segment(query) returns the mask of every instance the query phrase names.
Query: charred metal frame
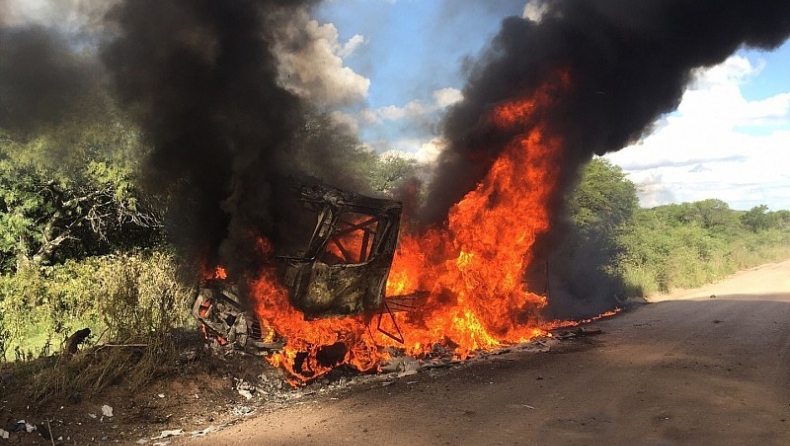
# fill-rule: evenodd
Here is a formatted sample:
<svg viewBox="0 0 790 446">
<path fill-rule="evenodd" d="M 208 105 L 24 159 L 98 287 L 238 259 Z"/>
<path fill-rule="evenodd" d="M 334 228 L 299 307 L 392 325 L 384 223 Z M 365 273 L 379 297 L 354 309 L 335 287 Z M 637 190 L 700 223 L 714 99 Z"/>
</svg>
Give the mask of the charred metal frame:
<svg viewBox="0 0 790 446">
<path fill-rule="evenodd" d="M 291 303 L 309 319 L 322 317 L 343 316 L 381 311 L 384 303 L 385 287 L 397 244 L 402 206 L 400 202 L 373 198 L 346 192 L 323 185 L 307 185 L 300 188 L 300 199 L 318 216 L 315 228 L 305 253 L 300 256 L 279 257 L 285 266 L 284 284 L 289 288 Z M 360 246 L 349 246 L 348 236 L 356 237 L 355 242 Z M 341 255 L 333 254 L 336 249 Z"/>
<path fill-rule="evenodd" d="M 299 187 L 299 198 L 316 217 L 316 224 L 306 250 L 298 255 L 277 257 L 283 281 L 288 289 L 291 304 L 304 313 L 306 319 L 349 316 L 363 313 L 372 318 L 378 314 L 377 330 L 402 343 L 403 337 L 392 314 L 393 310 L 405 310 L 410 308 L 411 297 L 405 296 L 385 300 L 385 287 L 397 244 L 402 206 L 398 201 L 372 198 L 346 192 L 323 185 L 313 184 Z M 257 355 L 264 355 L 281 350 L 285 341 L 274 333 L 268 333 L 254 314 L 246 312 L 235 286 L 226 280 L 212 279 L 202 285 L 193 305 L 192 314 L 200 323 L 211 348 L 218 354 L 227 354 L 238 350 Z M 397 333 L 386 332 L 381 326 L 385 314 L 389 315 Z"/>
</svg>

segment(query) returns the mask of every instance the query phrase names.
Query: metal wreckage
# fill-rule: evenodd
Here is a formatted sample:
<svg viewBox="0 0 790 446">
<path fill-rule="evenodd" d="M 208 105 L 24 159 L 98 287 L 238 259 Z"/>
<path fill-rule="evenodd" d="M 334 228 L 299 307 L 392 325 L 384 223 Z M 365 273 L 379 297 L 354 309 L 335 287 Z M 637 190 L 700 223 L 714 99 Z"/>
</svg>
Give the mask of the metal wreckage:
<svg viewBox="0 0 790 446">
<path fill-rule="evenodd" d="M 386 282 L 393 260 L 398 239 L 402 204 L 397 201 L 369 197 L 318 184 L 301 184 L 298 188 L 298 198 L 304 205 L 304 211 L 316 215 L 316 223 L 305 249 L 295 255 L 276 257 L 283 285 L 287 288 L 291 304 L 309 319 L 379 313 L 379 322 L 384 312 L 391 312 L 390 305 L 397 305 L 398 300 L 384 300 Z M 206 338 L 215 352 L 223 354 L 239 351 L 256 355 L 266 355 L 280 350 L 285 342 L 264 333 L 260 322 L 254 314 L 245 309 L 236 284 L 226 279 L 210 279 L 201 286 L 192 308 L 192 313 L 202 326 Z M 383 333 L 402 342 L 402 336 L 384 331 L 379 327 Z"/>
</svg>

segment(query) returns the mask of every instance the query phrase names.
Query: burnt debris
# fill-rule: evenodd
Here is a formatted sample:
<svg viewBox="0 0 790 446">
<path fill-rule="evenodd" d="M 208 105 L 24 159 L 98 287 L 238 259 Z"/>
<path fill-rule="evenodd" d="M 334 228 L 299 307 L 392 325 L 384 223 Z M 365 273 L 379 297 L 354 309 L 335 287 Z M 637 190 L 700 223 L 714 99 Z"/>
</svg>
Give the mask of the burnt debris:
<svg viewBox="0 0 790 446">
<path fill-rule="evenodd" d="M 201 288 L 192 306 L 192 314 L 201 325 L 206 340 L 215 354 L 222 355 L 237 351 L 255 355 L 265 355 L 281 350 L 285 342 L 269 329 L 264 327 L 255 315 L 245 311 L 238 294 L 238 290 L 234 285 L 218 280 L 211 280 Z"/>
<path fill-rule="evenodd" d="M 299 189 L 299 199 L 304 205 L 303 213 L 315 216 L 315 226 L 304 250 L 275 258 L 280 276 L 289 293 L 291 304 L 305 314 L 305 319 L 379 313 L 379 319 L 386 310 L 384 301 L 385 287 L 397 244 L 402 206 L 400 202 L 367 197 L 319 184 L 303 184 Z M 285 342 L 246 308 L 237 287 L 231 280 L 213 279 L 206 282 L 199 292 L 193 305 L 192 313 L 201 324 L 207 339 L 215 351 L 225 353 L 238 350 L 258 355 L 279 351 Z"/>
</svg>

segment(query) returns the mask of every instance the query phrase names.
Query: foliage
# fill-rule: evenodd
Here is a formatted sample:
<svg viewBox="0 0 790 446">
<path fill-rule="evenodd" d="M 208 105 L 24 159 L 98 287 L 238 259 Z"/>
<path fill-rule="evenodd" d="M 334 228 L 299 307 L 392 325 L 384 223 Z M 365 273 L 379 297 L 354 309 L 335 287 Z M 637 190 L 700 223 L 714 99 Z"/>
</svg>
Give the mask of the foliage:
<svg viewBox="0 0 790 446">
<path fill-rule="evenodd" d="M 170 333 L 174 328 L 183 326 L 191 319 L 184 310 L 191 304 L 196 291 L 193 286 L 186 286 L 180 282 L 175 259 L 169 254 L 155 252 L 148 256 L 115 256 L 109 259 L 98 270 L 97 291 L 104 297 L 98 300 L 99 310 L 109 339 L 122 342 L 141 342 L 149 344 L 161 341 L 162 334 Z"/>
<path fill-rule="evenodd" d="M 16 316 L 5 320 L 4 327 L 7 331 L 6 347 L 18 351 L 40 355 L 42 346 L 49 345 L 48 354 L 59 350 L 63 341 L 76 330 L 85 327 L 91 328 L 96 335 L 93 342 L 109 342 L 159 344 L 174 328 L 185 326 L 190 320 L 185 310 L 195 291 L 178 282 L 177 265 L 172 254 L 155 251 L 147 253 L 92 257 L 79 261 L 71 260 L 59 265 L 38 267 L 30 262 L 14 273 L 0 276 L 0 308 L 3 314 Z"/>
<path fill-rule="evenodd" d="M 174 336 L 179 328 L 192 325 L 192 318 L 187 309 L 197 291 L 179 281 L 178 264 L 171 253 L 155 251 L 146 253 L 93 257 L 78 261 L 71 260 L 59 265 L 35 268 L 30 263 L 15 273 L 0 276 L 0 315 L 15 315 L 2 321 L 6 335 L 2 340 L 9 359 L 28 360 L 40 356 L 46 357 L 61 350 L 66 339 L 76 330 L 87 327 L 93 331 L 85 350 L 70 358 L 61 357 L 56 361 L 44 361 L 44 366 L 36 369 L 34 377 L 39 399 L 72 391 L 97 391 L 120 378 L 130 385 L 140 385 L 176 366 L 178 356 Z M 121 346 L 110 348 L 101 347 L 108 344 Z"/>
<path fill-rule="evenodd" d="M 408 180 L 416 176 L 419 166 L 415 159 L 408 158 L 392 153 L 388 153 L 380 156 L 377 161 L 373 165 L 370 171 L 368 181 L 374 191 L 387 194 L 392 194 Z"/>
<path fill-rule="evenodd" d="M 766 213 L 767 207 L 761 206 L 745 213 L 729 209 L 726 203 L 716 200 L 706 200 L 701 202 L 666 205 L 651 209 L 640 209 L 621 235 L 625 249 L 619 263 L 625 277 L 632 281 L 632 286 L 642 289 L 642 294 L 668 291 L 677 287 L 687 288 L 717 281 L 740 269 L 779 259 L 790 258 L 790 226 L 783 224 L 784 211 Z M 761 219 L 759 224 L 750 224 L 756 214 Z"/>
<path fill-rule="evenodd" d="M 571 218 L 577 226 L 584 229 L 599 228 L 609 232 L 629 221 L 634 212 L 638 207 L 638 201 L 636 195 L 636 186 L 628 180 L 620 168 L 611 164 L 608 160 L 598 158 L 591 161 L 585 168 L 580 183 L 567 202 Z"/>
<path fill-rule="evenodd" d="M 25 142 L 17 142 L 8 137 L 0 141 L 0 271 L 13 271 L 23 260 L 46 265 L 61 262 L 71 258 L 83 258 L 138 246 L 150 246 L 161 236 L 160 207 L 153 199 L 144 196 L 134 182 L 133 164 L 123 153 L 125 149 L 113 152 L 105 146 L 132 144 L 130 135 L 120 127 L 116 134 L 109 132 L 100 135 L 87 130 L 67 140 L 71 149 L 59 147 L 52 139 L 69 133 L 63 130 Z M 51 162 L 52 156 L 63 150 L 71 155 L 58 164 Z M 108 154 L 102 155 L 104 149 L 109 150 Z"/>
<path fill-rule="evenodd" d="M 786 229 L 790 228 L 790 211 L 784 210 L 773 212 L 768 211 L 767 205 L 759 205 L 749 210 L 741 216 L 741 221 L 746 228 L 755 233 L 771 229 Z"/>
<path fill-rule="evenodd" d="M 723 200 L 711 199 L 690 203 L 672 204 L 649 209 L 640 209 L 637 204 L 636 189 L 619 168 L 602 159 L 595 159 L 586 167 L 579 185 L 568 200 L 570 215 L 577 231 L 569 243 L 589 264 L 591 255 L 584 251 L 594 248 L 599 262 L 613 279 L 622 281 L 620 291 L 627 295 L 642 296 L 679 287 L 693 287 L 719 280 L 740 269 L 779 259 L 790 258 L 790 211 L 784 210 L 772 212 L 765 206 L 758 206 L 747 212 L 732 210 Z"/>
</svg>

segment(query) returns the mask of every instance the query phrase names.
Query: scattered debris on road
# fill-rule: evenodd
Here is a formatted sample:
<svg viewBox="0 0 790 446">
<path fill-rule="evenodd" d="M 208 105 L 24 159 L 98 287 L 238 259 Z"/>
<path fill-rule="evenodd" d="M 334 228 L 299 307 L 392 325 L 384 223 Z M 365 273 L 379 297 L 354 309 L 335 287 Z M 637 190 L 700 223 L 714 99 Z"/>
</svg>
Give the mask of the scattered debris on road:
<svg viewBox="0 0 790 446">
<path fill-rule="evenodd" d="M 552 335 L 554 339 L 562 340 L 585 337 L 594 336 L 602 334 L 604 332 L 600 329 L 586 329 L 583 327 L 579 327 L 575 329 L 568 331 L 563 331 Z"/>
</svg>

